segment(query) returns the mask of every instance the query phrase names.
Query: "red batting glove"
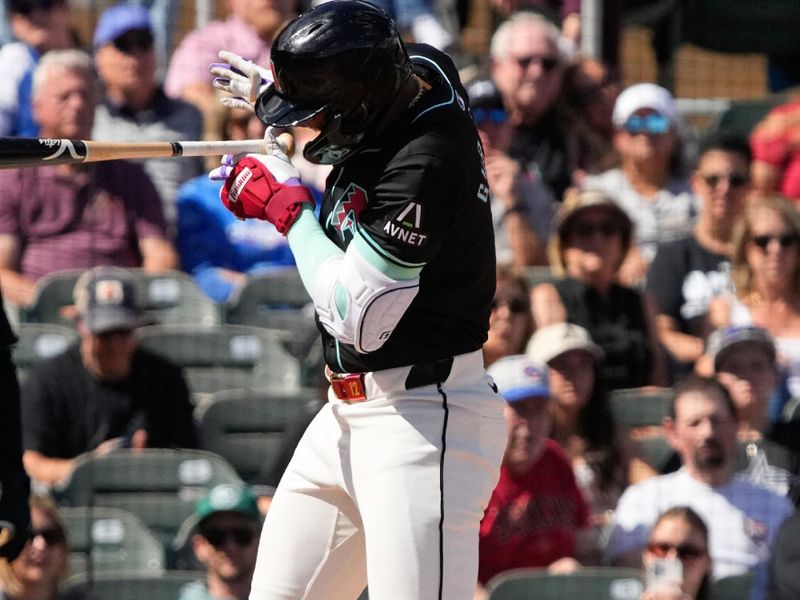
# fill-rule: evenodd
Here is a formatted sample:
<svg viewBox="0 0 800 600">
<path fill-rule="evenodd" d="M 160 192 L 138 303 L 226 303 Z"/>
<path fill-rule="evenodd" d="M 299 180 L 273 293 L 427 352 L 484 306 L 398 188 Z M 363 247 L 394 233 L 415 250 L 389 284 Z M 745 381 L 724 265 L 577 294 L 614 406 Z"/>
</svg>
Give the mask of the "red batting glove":
<svg viewBox="0 0 800 600">
<path fill-rule="evenodd" d="M 304 203 L 314 207 L 314 201 L 310 190 L 302 185 L 298 177 L 290 177 L 279 182 L 270 170 L 270 166 L 277 167 L 277 171 L 285 171 L 285 165 L 268 165 L 276 160 L 275 156 L 257 155 L 249 155 L 237 162 L 220 191 L 221 199 L 226 208 L 239 218 L 256 218 L 271 222 L 281 234 L 285 235 L 300 215 Z"/>
</svg>

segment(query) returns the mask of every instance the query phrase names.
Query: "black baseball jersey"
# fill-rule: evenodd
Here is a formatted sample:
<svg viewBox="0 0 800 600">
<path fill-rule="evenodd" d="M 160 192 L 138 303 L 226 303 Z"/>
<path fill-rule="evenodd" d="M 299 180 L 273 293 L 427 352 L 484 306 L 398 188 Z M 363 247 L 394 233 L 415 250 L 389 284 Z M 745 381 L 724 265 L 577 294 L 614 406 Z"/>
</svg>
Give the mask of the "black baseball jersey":
<svg viewBox="0 0 800 600">
<path fill-rule="evenodd" d="M 321 326 L 327 364 L 336 372 L 363 372 L 428 362 L 477 350 L 486 339 L 491 302 L 495 285 L 495 259 L 492 221 L 481 145 L 456 68 L 446 55 L 426 45 L 409 44 L 408 49 L 416 72 L 432 86 L 387 130 L 368 142 L 364 148 L 334 168 L 328 179 L 319 220 L 329 238 L 344 250 L 357 234 L 388 262 L 407 267 L 422 266 L 419 292 L 384 346 L 372 353 L 360 354 L 351 346 L 337 341 Z"/>
</svg>

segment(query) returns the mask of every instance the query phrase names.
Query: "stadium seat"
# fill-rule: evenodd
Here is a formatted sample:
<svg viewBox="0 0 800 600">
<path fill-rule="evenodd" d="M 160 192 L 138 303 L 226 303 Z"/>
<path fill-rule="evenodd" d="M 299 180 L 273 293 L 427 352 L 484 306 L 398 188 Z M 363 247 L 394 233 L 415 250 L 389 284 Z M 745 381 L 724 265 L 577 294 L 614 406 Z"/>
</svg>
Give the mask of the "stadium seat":
<svg viewBox="0 0 800 600">
<path fill-rule="evenodd" d="M 295 419 L 304 418 L 309 410 L 309 403 L 314 402 L 318 391 L 311 389 L 303 389 L 298 392 L 283 394 L 260 392 L 248 392 L 244 390 L 229 390 L 216 393 L 196 411 L 196 419 L 203 448 L 220 455 L 233 465 L 239 475 L 248 483 L 255 483 L 258 475 L 267 471 L 281 449 L 286 429 Z"/>
<path fill-rule="evenodd" d="M 771 110 L 788 99 L 784 96 L 775 95 L 760 99 L 730 101 L 730 106 L 721 113 L 716 123 L 711 128 L 717 132 L 748 137 L 756 126 L 767 114 Z"/>
<path fill-rule="evenodd" d="M 182 323 L 210 325 L 220 322 L 220 311 L 216 304 L 207 297 L 188 274 L 178 271 L 157 274 L 138 269 L 127 269 L 133 280 L 136 290 L 137 300 L 144 313 L 144 320 L 149 323 Z M 74 327 L 75 317 L 73 294 L 75 284 L 83 270 L 64 270 L 45 276 L 37 284 L 34 299 L 30 307 L 25 308 L 21 314 L 21 321 L 26 322 L 53 323 Z"/>
<path fill-rule="evenodd" d="M 609 397 L 611 412 L 616 425 L 627 428 L 633 428 L 655 426 L 661 426 L 663 417 L 668 415 L 673 396 L 673 388 L 663 388 L 641 387 L 612 390 Z"/>
<path fill-rule="evenodd" d="M 19 341 L 12 347 L 12 355 L 21 380 L 24 380 L 27 370 L 36 362 L 53 356 L 60 353 L 78 340 L 78 333 L 72 328 L 50 323 L 20 323 L 13 327 Z"/>
<path fill-rule="evenodd" d="M 165 570 L 165 549 L 139 518 L 125 510 L 101 507 L 63 507 L 60 511 L 67 533 L 70 550 L 70 574 L 74 575 L 82 573 L 124 569 L 132 569 L 160 574 Z"/>
<path fill-rule="evenodd" d="M 208 395 L 221 390 L 232 389 L 282 391 L 297 390 L 300 385 L 300 364 L 286 349 L 287 338 L 284 333 L 253 327 L 230 325 L 214 325 L 206 327 L 167 324 L 142 327 L 138 331 L 141 346 L 169 359 L 182 368 L 190 388 L 196 399 L 201 402 L 206 400 Z"/>
<path fill-rule="evenodd" d="M 754 579 L 754 573 L 750 572 L 745 574 L 725 577 L 719 579 L 713 582 L 710 588 L 710 600 L 748 600 L 750 597 L 750 592 Z"/>
<path fill-rule="evenodd" d="M 70 478 L 63 484 L 53 489 L 53 494 L 60 505 L 72 507 L 91 506 L 123 509 L 137 516 L 165 548 L 169 547 L 183 521 L 194 512 L 196 502 L 214 486 L 224 483 L 243 485 L 242 481 L 230 464 L 218 455 L 201 450 L 157 449 L 134 450 L 121 448 L 101 457 L 86 454 L 79 457 Z"/>
<path fill-rule="evenodd" d="M 90 582 L 87 574 L 70 577 L 65 584 L 63 597 L 68 598 L 78 597 L 96 600 L 177 600 L 180 594 L 181 588 L 188 583 L 204 578 L 205 573 L 198 571 L 169 571 L 159 574 L 127 570 L 95 573 Z"/>
<path fill-rule="evenodd" d="M 668 415 L 673 396 L 673 388 L 662 388 L 644 387 L 613 390 L 610 394 L 609 401 L 613 419 L 622 432 L 626 432 L 636 454 L 645 462 L 658 472 L 663 472 L 674 452 L 663 435 L 662 424 L 663 418 Z"/>
<path fill-rule="evenodd" d="M 251 325 L 272 328 L 290 328 L 299 321 L 307 322 L 308 316 L 303 309 L 311 301 L 296 268 L 284 268 L 260 275 L 248 277 L 244 285 L 239 288 L 223 308 L 225 323 Z"/>
<path fill-rule="evenodd" d="M 488 600 L 528 600 L 534 598 L 538 600 L 561 600 L 569 598 L 591 598 L 591 600 L 639 600 L 644 588 L 644 573 L 635 569 L 603 567 L 581 568 L 570 574 L 549 574 L 546 569 L 518 569 L 499 574 L 487 583 Z"/>
</svg>

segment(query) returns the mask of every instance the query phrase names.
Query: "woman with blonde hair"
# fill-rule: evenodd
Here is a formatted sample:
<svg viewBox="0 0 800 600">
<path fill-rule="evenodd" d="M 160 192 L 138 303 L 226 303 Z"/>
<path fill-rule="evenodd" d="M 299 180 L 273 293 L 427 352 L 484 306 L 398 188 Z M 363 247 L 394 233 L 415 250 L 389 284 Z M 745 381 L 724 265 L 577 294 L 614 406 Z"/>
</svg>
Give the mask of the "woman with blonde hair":
<svg viewBox="0 0 800 600">
<path fill-rule="evenodd" d="M 790 201 L 780 195 L 753 199 L 736 225 L 733 236 L 732 277 L 734 293 L 713 299 L 709 307 L 709 320 L 713 329 L 729 326 L 757 326 L 766 329 L 774 338 L 780 361 L 787 373 L 790 396 L 800 397 L 800 214 Z"/>
<path fill-rule="evenodd" d="M 633 223 L 625 212 L 604 192 L 585 190 L 567 194 L 556 220 L 556 231 L 550 242 L 549 251 L 552 269 L 561 278 L 534 287 L 530 296 L 536 328 L 560 322 L 568 322 L 583 326 L 606 355 L 601 367 L 602 382 L 607 390 L 664 384 L 665 378 L 663 358 L 657 349 L 652 328 L 652 317 L 641 292 L 619 283 L 620 269 L 631 246 L 633 235 Z"/>
<path fill-rule="evenodd" d="M 30 500 L 31 524 L 29 539 L 20 555 L 12 563 L 0 562 L 0 600 L 60 600 L 64 597 L 59 592 L 59 588 L 68 574 L 69 547 L 67 541 L 66 532 L 56 506 L 49 498 L 33 495 Z M 74 600 L 75 596 L 70 593 L 70 600 Z"/>
</svg>

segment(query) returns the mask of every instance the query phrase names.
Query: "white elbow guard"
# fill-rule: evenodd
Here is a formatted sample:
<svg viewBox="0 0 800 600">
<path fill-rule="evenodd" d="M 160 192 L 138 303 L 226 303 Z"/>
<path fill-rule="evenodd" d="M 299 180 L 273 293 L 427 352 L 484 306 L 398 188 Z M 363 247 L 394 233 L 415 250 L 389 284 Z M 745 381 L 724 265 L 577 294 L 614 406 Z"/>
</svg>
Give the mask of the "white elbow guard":
<svg viewBox="0 0 800 600">
<path fill-rule="evenodd" d="M 321 266 L 312 296 L 320 321 L 331 334 L 342 342 L 352 344 L 359 353 L 374 352 L 385 343 L 417 294 L 419 287 L 419 279 L 397 281 L 389 277 L 373 266 L 356 251 L 349 251 L 343 255 L 332 257 Z"/>
</svg>

